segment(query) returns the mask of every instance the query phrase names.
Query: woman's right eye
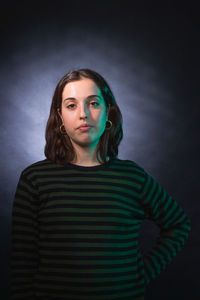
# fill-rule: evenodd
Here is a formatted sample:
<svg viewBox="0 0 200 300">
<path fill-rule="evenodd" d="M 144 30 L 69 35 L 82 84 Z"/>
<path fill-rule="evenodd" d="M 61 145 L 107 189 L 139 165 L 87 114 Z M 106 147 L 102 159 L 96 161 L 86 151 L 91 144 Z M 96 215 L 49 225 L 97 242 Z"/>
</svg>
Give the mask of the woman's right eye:
<svg viewBox="0 0 200 300">
<path fill-rule="evenodd" d="M 73 105 L 75 104 L 71 104 L 66 107 L 69 108 Z"/>
</svg>

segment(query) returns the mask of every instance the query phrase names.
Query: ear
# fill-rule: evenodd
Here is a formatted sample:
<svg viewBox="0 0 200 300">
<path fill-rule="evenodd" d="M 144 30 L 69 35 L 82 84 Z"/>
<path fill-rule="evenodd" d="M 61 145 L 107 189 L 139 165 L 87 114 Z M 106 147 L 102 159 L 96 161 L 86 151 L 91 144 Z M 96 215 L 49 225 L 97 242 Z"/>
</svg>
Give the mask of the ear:
<svg viewBox="0 0 200 300">
<path fill-rule="evenodd" d="M 63 123 L 63 121 L 62 115 L 59 108 L 57 108 L 57 112 Z"/>
<path fill-rule="evenodd" d="M 110 110 L 110 103 L 107 109 L 107 117 L 108 117 Z"/>
</svg>

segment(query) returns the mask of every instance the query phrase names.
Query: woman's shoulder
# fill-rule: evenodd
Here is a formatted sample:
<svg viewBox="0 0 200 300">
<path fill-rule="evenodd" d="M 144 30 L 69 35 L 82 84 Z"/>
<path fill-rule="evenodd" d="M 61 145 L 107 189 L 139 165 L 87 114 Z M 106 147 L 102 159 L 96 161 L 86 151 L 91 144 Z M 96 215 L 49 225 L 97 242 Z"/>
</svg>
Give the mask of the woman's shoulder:
<svg viewBox="0 0 200 300">
<path fill-rule="evenodd" d="M 54 168 L 58 167 L 57 166 L 56 164 L 51 161 L 47 159 L 42 159 L 44 160 L 37 161 L 29 165 L 23 169 L 21 173 L 22 173 L 23 176 L 28 176 L 32 174 L 39 173 L 37 172 L 48 170 Z"/>
<path fill-rule="evenodd" d="M 123 168 L 131 171 L 132 170 L 137 170 L 141 172 L 142 173 L 146 173 L 145 169 L 139 164 L 134 161 L 135 160 L 125 159 L 121 159 L 117 158 L 115 161 L 115 163 L 122 167 Z"/>
</svg>

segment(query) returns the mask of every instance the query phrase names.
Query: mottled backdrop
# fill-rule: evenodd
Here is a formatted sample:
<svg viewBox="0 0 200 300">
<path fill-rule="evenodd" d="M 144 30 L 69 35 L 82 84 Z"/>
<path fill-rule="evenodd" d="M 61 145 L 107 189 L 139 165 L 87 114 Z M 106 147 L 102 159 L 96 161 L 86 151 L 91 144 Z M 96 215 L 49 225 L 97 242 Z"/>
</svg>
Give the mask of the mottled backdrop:
<svg viewBox="0 0 200 300">
<path fill-rule="evenodd" d="M 147 300 L 155 300 L 200 299 L 200 294 L 198 286 L 200 261 L 199 216 L 200 209 L 199 200 L 199 156 L 200 152 L 199 135 L 199 50 L 199 14 L 196 6 L 183 7 L 170 4 L 157 6 L 147 2 L 134 1 L 132 7 L 125 1 L 53 1 L 11 1 L 1 6 L 1 54 L 0 58 L 1 68 L 0 93 L 1 163 L 1 196 L 0 200 L 1 228 L 1 299 L 5 300 L 9 299 L 10 279 L 10 237 L 12 204 L 17 182 L 21 171 L 28 165 L 38 160 L 44 159 L 45 129 L 52 97 L 56 84 L 65 73 L 75 68 L 91 68 L 103 75 L 111 86 L 123 116 L 124 137 L 119 148 L 119 158 L 134 160 L 143 167 L 166 188 L 185 210 L 192 221 L 192 229 L 191 234 L 184 248 L 163 273 L 151 283 L 148 289 Z M 146 249 L 151 247 L 159 230 L 149 222 L 144 222 L 141 232 L 141 241 Z"/>
</svg>

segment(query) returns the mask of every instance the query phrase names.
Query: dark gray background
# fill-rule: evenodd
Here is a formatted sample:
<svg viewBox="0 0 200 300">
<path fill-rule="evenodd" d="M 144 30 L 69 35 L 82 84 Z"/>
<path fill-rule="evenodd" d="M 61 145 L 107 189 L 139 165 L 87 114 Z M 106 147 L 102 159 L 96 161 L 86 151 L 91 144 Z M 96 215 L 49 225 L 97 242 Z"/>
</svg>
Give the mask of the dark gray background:
<svg viewBox="0 0 200 300">
<path fill-rule="evenodd" d="M 190 236 L 182 250 L 165 271 L 151 283 L 147 291 L 147 300 L 157 300 L 200 299 L 199 282 L 200 253 L 199 224 L 199 145 L 199 50 L 199 10 L 191 4 L 187 7 L 177 6 L 172 2 L 158 6 L 149 2 L 135 1 L 131 8 L 127 1 L 119 2 L 69 1 L 40 1 L 32 3 L 28 1 L 11 1 L 1 7 L 1 68 L 0 93 L 1 115 L 0 121 L 1 131 L 1 195 L 0 202 L 1 224 L 1 299 L 9 299 L 10 287 L 10 238 L 12 205 L 14 194 L 20 173 L 28 165 L 38 160 L 44 159 L 43 151 L 45 142 L 44 134 L 53 92 L 58 81 L 67 72 L 75 68 L 92 68 L 105 77 L 112 89 L 123 116 L 124 137 L 119 148 L 119 158 L 133 160 L 147 170 L 181 205 L 192 221 L 192 230 Z M 144 222 L 141 232 L 141 242 L 146 250 L 151 247 L 158 231 L 152 223 Z"/>
</svg>

